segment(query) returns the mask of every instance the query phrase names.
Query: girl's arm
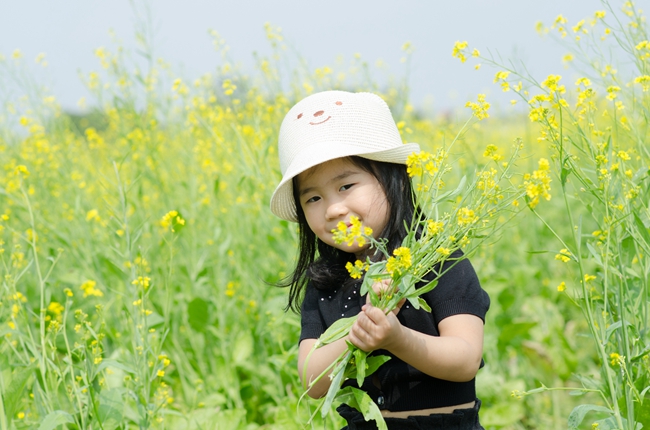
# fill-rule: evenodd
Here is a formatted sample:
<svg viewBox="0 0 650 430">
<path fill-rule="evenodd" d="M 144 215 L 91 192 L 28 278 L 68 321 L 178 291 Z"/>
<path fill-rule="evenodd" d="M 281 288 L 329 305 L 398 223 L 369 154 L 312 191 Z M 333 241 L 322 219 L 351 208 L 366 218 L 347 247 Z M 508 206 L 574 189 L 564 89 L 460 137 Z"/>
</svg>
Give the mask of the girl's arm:
<svg viewBox="0 0 650 430">
<path fill-rule="evenodd" d="M 316 378 L 341 355 L 346 348 L 347 350 L 346 337 L 324 346 L 317 349 L 307 358 L 311 350 L 317 339 L 304 339 L 299 343 L 298 366 L 298 371 L 304 388 L 307 388 L 310 382 Z M 331 383 L 329 375 L 324 377 L 308 391 L 308 395 L 313 398 L 320 398 L 326 394 Z M 306 374 L 306 379 L 303 381 L 304 369 L 307 365 Z"/>
<path fill-rule="evenodd" d="M 386 349 L 402 360 L 424 373 L 437 378 L 457 382 L 465 382 L 474 378 L 479 368 L 483 350 L 483 320 L 472 314 L 458 314 L 443 319 L 438 326 L 440 336 L 430 336 L 403 326 L 392 312 L 387 315 L 380 309 L 366 304 L 352 328 L 349 337 L 350 342 L 366 351 Z"/>
</svg>

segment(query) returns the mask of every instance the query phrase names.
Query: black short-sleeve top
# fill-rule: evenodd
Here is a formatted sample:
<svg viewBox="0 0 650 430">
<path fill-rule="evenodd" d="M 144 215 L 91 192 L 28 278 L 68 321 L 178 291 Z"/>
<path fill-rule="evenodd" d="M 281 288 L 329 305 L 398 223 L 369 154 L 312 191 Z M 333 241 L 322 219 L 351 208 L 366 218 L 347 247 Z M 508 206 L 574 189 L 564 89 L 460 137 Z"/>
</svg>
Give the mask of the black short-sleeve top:
<svg viewBox="0 0 650 430">
<path fill-rule="evenodd" d="M 380 367 L 374 374 L 367 377 L 362 387 L 371 397 L 380 408 L 392 411 L 402 411 L 424 409 L 456 405 L 474 401 L 476 397 L 474 380 L 466 382 L 453 382 L 431 377 L 416 369 L 383 349 L 373 353 L 391 356 L 390 360 Z M 440 272 L 442 273 L 435 288 L 421 296 L 431 308 L 431 313 L 422 309 L 416 310 L 407 301 L 397 316 L 402 325 L 432 336 L 439 336 L 438 327 L 439 322 L 447 317 L 458 314 L 470 314 L 478 316 L 484 321 L 490 302 L 489 296 L 481 287 L 477 276 L 469 260 L 463 259 L 459 261 L 447 261 Z M 359 313 L 365 301 L 365 296 L 361 297 L 359 292 L 361 280 L 350 287 L 333 290 L 319 290 L 308 283 L 301 309 L 301 332 L 300 339 L 316 339 L 333 323 L 340 318 L 353 316 Z M 425 277 L 427 281 L 435 278 L 437 274 L 433 272 Z M 355 381 L 349 380 L 345 384 L 357 385 Z"/>
</svg>

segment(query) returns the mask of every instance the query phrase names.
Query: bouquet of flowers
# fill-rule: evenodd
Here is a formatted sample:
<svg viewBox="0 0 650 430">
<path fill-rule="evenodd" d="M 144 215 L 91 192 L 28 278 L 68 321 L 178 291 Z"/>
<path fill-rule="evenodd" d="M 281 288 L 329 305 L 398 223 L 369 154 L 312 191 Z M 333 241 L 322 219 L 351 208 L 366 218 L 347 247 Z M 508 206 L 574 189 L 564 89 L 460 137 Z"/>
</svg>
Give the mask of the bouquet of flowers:
<svg viewBox="0 0 650 430">
<path fill-rule="evenodd" d="M 523 175 L 523 181 L 513 182 L 515 175 L 511 170 L 519 156 L 522 145 L 516 140 L 510 159 L 504 162 L 495 145 L 489 145 L 484 154 L 495 162 L 481 169 L 470 179 L 463 177 L 454 189 L 446 190 L 444 178 L 452 169 L 448 161 L 449 152 L 441 149 L 435 154 L 424 152 L 411 154 L 407 161 L 407 170 L 413 182 L 416 213 L 413 220 L 406 220 L 407 234 L 400 246 L 389 253 L 385 240 L 373 238 L 371 229 L 362 225 L 358 219 L 352 218 L 350 228 L 341 222 L 332 232 L 335 242 L 352 244 L 355 240 L 360 246 L 367 242 L 384 257 L 381 261 L 361 260 L 346 265 L 351 277 L 360 278 L 365 274 L 360 291 L 361 295 L 369 294 L 372 305 L 389 313 L 405 299 L 416 309 L 423 309 L 430 312 L 430 308 L 421 295 L 432 290 L 443 273 L 437 273 L 437 278 L 421 287 L 416 287 L 428 273 L 441 267 L 449 259 L 448 267 L 469 256 L 486 240 L 495 238 L 494 233 L 505 226 L 508 220 L 525 206 L 519 204 L 522 197 L 531 208 L 539 202 L 540 197 L 549 199 L 550 181 L 548 160 L 539 160 L 539 169 L 530 174 Z M 354 378 L 360 387 L 364 379 L 391 357 L 371 355 L 348 342 L 348 348 L 320 375 L 309 383 L 307 391 L 324 376 L 332 379 L 329 390 L 314 414 L 320 410 L 324 418 L 334 402 L 344 402 L 360 411 L 366 420 L 375 419 L 380 430 L 387 427 L 377 406 L 364 391 L 350 386 L 341 388 L 346 379 Z M 317 341 L 309 355 L 316 349 L 347 336 L 357 316 L 337 320 Z M 390 280 L 391 288 L 389 294 L 376 294 L 372 287 L 373 283 Z M 463 250 L 462 256 L 451 255 L 459 249 Z"/>
</svg>

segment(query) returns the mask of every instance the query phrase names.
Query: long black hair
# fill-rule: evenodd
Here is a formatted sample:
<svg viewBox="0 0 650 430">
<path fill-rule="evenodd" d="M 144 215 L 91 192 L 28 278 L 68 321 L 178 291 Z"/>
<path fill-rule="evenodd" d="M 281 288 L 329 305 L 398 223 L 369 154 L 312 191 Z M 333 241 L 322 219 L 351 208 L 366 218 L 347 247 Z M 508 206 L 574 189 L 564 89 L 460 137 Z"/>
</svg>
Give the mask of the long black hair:
<svg viewBox="0 0 650 430">
<path fill-rule="evenodd" d="M 298 260 L 294 272 L 277 285 L 290 288 L 288 302 L 286 309 L 299 313 L 304 292 L 309 281 L 316 288 L 322 290 L 336 289 L 354 282 L 345 268 L 346 263 L 356 261 L 354 254 L 337 249 L 322 242 L 310 229 L 299 201 L 297 177 L 293 177 L 293 195 L 295 203 L 299 228 L 299 239 Z M 411 181 L 405 165 L 375 161 L 356 156 L 346 158 L 356 166 L 373 175 L 381 186 L 387 198 L 389 214 L 388 221 L 380 236 L 386 239 L 389 252 L 401 245 L 406 233 L 405 221 L 409 225 L 417 209 L 413 197 Z M 382 258 L 378 254 L 373 258 Z"/>
</svg>

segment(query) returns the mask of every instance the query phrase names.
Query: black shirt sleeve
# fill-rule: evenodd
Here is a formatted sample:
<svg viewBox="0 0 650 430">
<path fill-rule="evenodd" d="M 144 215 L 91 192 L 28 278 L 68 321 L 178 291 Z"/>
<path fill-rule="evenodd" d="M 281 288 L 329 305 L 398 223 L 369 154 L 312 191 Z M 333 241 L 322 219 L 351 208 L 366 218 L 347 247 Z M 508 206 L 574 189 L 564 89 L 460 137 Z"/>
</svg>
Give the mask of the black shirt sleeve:
<svg viewBox="0 0 650 430">
<path fill-rule="evenodd" d="M 317 339 L 326 330 L 325 323 L 322 319 L 318 303 L 319 299 L 319 295 L 317 289 L 312 286 L 311 283 L 308 283 L 304 299 L 301 306 L 301 327 L 300 342 L 304 339 Z"/>
<path fill-rule="evenodd" d="M 459 261 L 449 260 L 443 265 L 437 287 L 422 296 L 432 309 L 432 313 L 436 326 L 442 320 L 450 316 L 458 314 L 470 314 L 475 315 L 485 321 L 485 316 L 489 308 L 490 302 L 489 296 L 481 287 L 475 271 L 469 260 L 465 258 Z M 436 278 L 436 273 L 432 272 L 425 278 L 432 279 Z M 457 253 L 452 257 L 459 257 L 463 254 Z"/>
</svg>

